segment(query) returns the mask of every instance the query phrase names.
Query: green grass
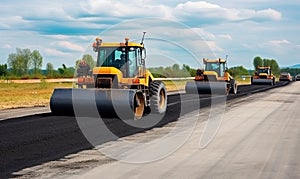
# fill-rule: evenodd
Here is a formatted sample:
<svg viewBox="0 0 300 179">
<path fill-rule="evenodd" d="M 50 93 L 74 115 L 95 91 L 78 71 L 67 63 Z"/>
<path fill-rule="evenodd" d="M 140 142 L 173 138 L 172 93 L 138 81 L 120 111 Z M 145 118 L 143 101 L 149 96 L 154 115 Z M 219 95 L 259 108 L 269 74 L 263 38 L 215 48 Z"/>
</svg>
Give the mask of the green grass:
<svg viewBox="0 0 300 179">
<path fill-rule="evenodd" d="M 243 77 L 239 76 L 234 78 L 236 81 L 238 85 L 250 85 L 251 83 L 251 76 L 245 76 Z"/>
<path fill-rule="evenodd" d="M 54 88 L 59 87 L 72 87 L 72 83 L 47 83 L 44 81 L 40 82 L 42 83 L 0 83 L 0 109 L 16 108 L 21 107 L 45 106 L 49 105 L 49 101 L 52 94 Z"/>
<path fill-rule="evenodd" d="M 45 106 L 49 105 L 50 98 L 55 87 L 56 88 L 69 88 L 73 87 L 73 83 L 48 83 L 43 80 L 39 83 L 0 83 L 0 109 L 6 109 L 24 107 Z M 184 89 L 186 81 L 164 81 L 165 84 L 168 91 L 173 91 L 180 90 Z"/>
<path fill-rule="evenodd" d="M 188 81 L 178 80 L 167 80 L 162 82 L 166 83 L 165 84 L 168 92 L 169 91 L 173 91 L 184 90 L 185 88 L 186 82 Z"/>
</svg>

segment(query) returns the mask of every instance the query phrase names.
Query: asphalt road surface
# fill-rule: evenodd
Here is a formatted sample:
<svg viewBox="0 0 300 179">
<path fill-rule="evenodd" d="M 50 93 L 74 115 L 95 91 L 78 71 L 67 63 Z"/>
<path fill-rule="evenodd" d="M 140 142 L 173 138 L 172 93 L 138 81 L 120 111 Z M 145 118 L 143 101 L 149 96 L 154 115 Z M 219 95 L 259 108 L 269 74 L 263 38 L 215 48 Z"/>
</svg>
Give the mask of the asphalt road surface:
<svg viewBox="0 0 300 179">
<path fill-rule="evenodd" d="M 167 134 L 180 124 L 189 124 L 192 120 L 195 124 L 190 131 L 194 132 L 187 142 L 177 150 L 154 162 L 149 162 L 145 164 L 135 164 L 119 162 L 117 158 L 110 158 L 98 152 L 84 136 L 76 118 L 72 116 L 53 116 L 49 113 L 43 113 L 0 121 L 0 178 L 10 177 L 37 178 L 47 178 L 72 176 L 93 177 L 99 175 L 108 178 L 139 178 L 143 177 L 156 178 L 175 178 L 188 177 L 192 178 L 207 177 L 243 177 L 249 175 L 249 177 L 263 177 L 282 176 L 288 170 L 291 176 L 299 177 L 296 169 L 299 168 L 295 154 L 299 147 L 297 139 L 299 132 L 297 128 L 297 109 L 296 111 L 299 83 L 295 82 L 285 87 L 271 90 L 266 93 L 259 93 L 248 96 L 249 92 L 264 88 L 260 86 L 248 86 L 240 88 L 241 98 L 228 97 L 232 99 L 227 103 L 221 116 L 223 120 L 221 127 L 213 128 L 213 132 L 219 129 L 217 134 L 209 144 L 199 148 L 199 139 L 207 128 L 202 127 L 210 123 L 214 116 L 211 105 L 212 101 L 210 96 L 201 96 L 200 100 L 193 95 L 175 95 L 169 96 L 168 105 L 168 111 L 159 124 L 153 127 L 143 129 L 131 127 L 121 122 L 117 119 L 102 119 L 107 127 L 118 137 L 124 140 L 140 142 L 151 141 Z M 119 145 L 117 138 L 102 138 L 96 142 L 100 148 L 112 150 L 109 146 Z M 156 146 L 156 151 L 160 151 L 164 147 Z M 176 136 L 180 137 L 184 134 L 180 131 Z M 224 99 L 223 97 L 218 97 L 216 101 Z M 144 163 L 144 160 L 138 160 L 138 163 Z M 190 126 L 181 125 L 184 129 Z M 91 120 L 91 129 L 93 128 L 93 121 Z"/>
<path fill-rule="evenodd" d="M 0 110 L 0 120 L 3 120 L 12 118 L 16 118 L 26 116 L 38 114 L 45 113 L 49 113 L 50 111 L 50 110 L 49 106 L 45 107 L 41 107 L 25 108 L 20 108 L 12 109 Z"/>
<path fill-rule="evenodd" d="M 274 89 L 265 93 L 261 93 L 246 97 L 229 103 L 224 114 L 224 119 L 217 134 L 210 144 L 204 148 L 199 148 L 199 139 L 204 131 L 204 127 L 206 122 L 200 121 L 195 129 L 193 134 L 185 144 L 179 149 L 163 159 L 153 162 L 141 164 L 135 164 L 118 161 L 97 167 L 93 169 L 79 174 L 77 178 L 181 178 L 300 178 L 300 112 L 299 108 L 300 104 L 300 83 L 297 82 L 283 88 Z M 193 117 L 197 117 L 197 112 Z M 146 137 L 146 135 L 138 137 Z"/>
</svg>

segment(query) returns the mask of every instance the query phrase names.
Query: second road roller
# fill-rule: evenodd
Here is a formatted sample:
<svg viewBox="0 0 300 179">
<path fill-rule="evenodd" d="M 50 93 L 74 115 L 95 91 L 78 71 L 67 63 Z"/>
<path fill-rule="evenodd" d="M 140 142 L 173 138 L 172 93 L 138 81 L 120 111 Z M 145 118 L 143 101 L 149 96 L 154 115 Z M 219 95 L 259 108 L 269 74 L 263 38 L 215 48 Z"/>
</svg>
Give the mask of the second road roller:
<svg viewBox="0 0 300 179">
<path fill-rule="evenodd" d="M 104 42 L 98 37 L 92 46 L 93 50 L 97 55 L 97 65 L 89 73 L 84 64 L 80 65 L 77 72 L 83 73 L 78 79 L 78 86 L 83 88 L 58 88 L 54 90 L 50 100 L 50 108 L 53 113 L 61 114 L 70 113 L 80 114 L 97 113 L 106 115 L 115 114 L 119 117 L 124 117 L 132 119 L 141 119 L 145 111 L 153 113 L 162 114 L 166 113 L 167 103 L 167 91 L 165 85 L 162 81 L 156 81 L 150 71 L 145 68 L 146 49 L 143 44 L 145 32 L 144 32 L 141 42 L 130 42 L 128 37 L 122 42 Z"/>
<path fill-rule="evenodd" d="M 229 93 L 236 94 L 238 89 L 237 83 L 236 82 L 226 69 L 227 69 L 227 61 L 228 60 L 219 58 L 220 59 L 207 59 L 203 58 L 204 68 L 205 69 L 198 69 L 195 76 L 194 81 L 186 83 L 185 90 L 187 94 L 191 93 L 196 94 L 202 94 L 223 95 L 228 95 Z"/>
<path fill-rule="evenodd" d="M 273 74 L 270 66 L 258 66 L 256 71 L 255 72 L 254 76 L 251 77 L 251 85 L 260 84 L 267 84 L 272 85 L 272 86 L 276 84 L 276 76 Z"/>
</svg>

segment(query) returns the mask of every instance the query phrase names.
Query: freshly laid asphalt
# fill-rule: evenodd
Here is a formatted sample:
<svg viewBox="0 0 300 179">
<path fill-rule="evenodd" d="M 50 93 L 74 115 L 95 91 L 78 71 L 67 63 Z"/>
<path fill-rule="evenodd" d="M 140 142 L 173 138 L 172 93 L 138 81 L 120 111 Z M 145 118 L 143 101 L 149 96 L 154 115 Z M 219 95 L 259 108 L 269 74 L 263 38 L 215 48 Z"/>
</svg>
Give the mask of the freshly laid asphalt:
<svg viewBox="0 0 300 179">
<path fill-rule="evenodd" d="M 0 117 L 2 113 L 0 123 L 0 178 L 13 177 L 18 177 L 12 173 L 20 170 L 62 158 L 67 155 L 90 149 L 94 147 L 84 136 L 78 123 L 78 119 L 73 116 L 54 116 L 48 112 L 46 107 L 44 114 L 39 110 L 29 108 L 27 112 L 31 110 L 34 115 L 28 115 L 21 117 L 17 117 L 23 115 L 25 110 L 15 111 L 0 111 Z M 183 116 L 200 108 L 205 108 L 210 107 L 214 99 L 223 101 L 227 99 L 223 96 L 212 97 L 209 95 L 196 95 L 178 94 L 168 95 L 168 108 L 166 113 L 156 125 L 144 128 L 133 127 L 116 118 L 103 118 L 104 123 L 117 137 L 124 137 L 150 129 L 163 126 L 172 121 L 176 121 L 179 117 Z M 240 86 L 238 95 L 228 95 L 227 100 L 230 100 L 248 96 L 254 93 L 272 88 L 278 87 L 288 84 L 285 82 L 280 82 L 275 87 L 259 85 L 251 86 Z M 96 145 L 100 145 L 104 143 L 116 139 L 107 137 L 109 138 L 101 138 Z M 8 113 L 17 116 L 12 118 Z M 288 86 L 280 89 L 284 89 L 292 85 Z"/>
<path fill-rule="evenodd" d="M 198 121 L 191 137 L 177 150 L 157 161 L 147 162 L 137 164 L 120 160 L 89 169 L 70 177 L 75 178 L 229 178 L 300 178 L 300 157 L 299 153 L 300 147 L 300 112 L 299 108 L 300 104 L 300 83 L 296 82 L 282 88 L 277 88 L 264 93 L 259 93 L 241 98 L 229 102 L 224 113 L 222 122 L 215 137 L 209 144 L 204 147 L 199 146 L 199 139 L 207 132 L 205 127 L 210 121 Z M 140 152 L 148 155 L 166 149 L 168 145 L 154 144 L 147 147 L 151 149 Z M 127 159 L 138 156 L 138 152 L 137 147 L 129 149 L 125 148 L 123 152 L 127 154 Z M 123 146 L 117 141 L 101 148 L 115 149 Z M 141 135 L 133 135 L 130 140 L 141 140 L 148 137 L 149 133 Z M 181 123 L 185 121 L 199 116 L 198 112 L 191 112 Z M 210 113 L 201 112 L 202 117 L 209 117 Z M 179 133 L 175 136 L 178 140 L 185 132 Z M 171 145 L 175 142 L 173 139 L 166 144 Z"/>
</svg>

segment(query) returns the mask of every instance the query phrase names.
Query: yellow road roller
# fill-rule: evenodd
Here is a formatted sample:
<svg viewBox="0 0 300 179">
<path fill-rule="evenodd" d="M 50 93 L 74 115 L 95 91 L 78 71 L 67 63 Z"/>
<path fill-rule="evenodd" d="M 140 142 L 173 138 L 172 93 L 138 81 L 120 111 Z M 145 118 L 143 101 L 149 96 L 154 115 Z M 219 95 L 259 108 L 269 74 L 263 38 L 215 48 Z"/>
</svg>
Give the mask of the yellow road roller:
<svg viewBox="0 0 300 179">
<path fill-rule="evenodd" d="M 254 76 L 251 77 L 251 85 L 260 84 L 262 84 L 275 85 L 276 81 L 276 79 L 275 75 L 272 74 L 272 71 L 270 66 L 258 66 L 257 71 L 256 70 Z"/>
<path fill-rule="evenodd" d="M 210 94 L 223 95 L 227 95 L 230 93 L 236 94 L 238 89 L 237 83 L 236 82 L 233 78 L 227 71 L 227 61 L 224 59 L 218 58 L 220 59 L 205 59 L 204 57 L 203 61 L 204 65 L 204 69 L 198 69 L 195 76 L 194 80 L 186 83 L 185 90 L 188 95 L 189 93 L 196 94 Z"/>
<path fill-rule="evenodd" d="M 115 114 L 119 117 L 124 117 L 134 119 L 141 119 L 145 111 L 161 114 L 166 113 L 167 103 L 167 91 L 165 85 L 162 81 L 155 80 L 150 71 L 146 69 L 145 64 L 146 54 L 146 50 L 143 44 L 145 32 L 141 41 L 141 42 L 131 42 L 126 37 L 124 42 L 104 42 L 98 37 L 92 46 L 93 50 L 97 55 L 97 64 L 91 71 L 89 75 L 85 74 L 81 75 L 78 79 L 78 84 L 89 84 L 84 88 L 73 88 L 69 89 L 63 88 L 54 89 L 53 93 L 50 100 L 50 108 L 53 113 L 58 113 L 63 114 L 72 112 L 76 114 L 79 111 L 84 112 L 87 114 L 93 110 L 105 115 Z M 78 69 L 82 72 L 86 71 Z"/>
</svg>

